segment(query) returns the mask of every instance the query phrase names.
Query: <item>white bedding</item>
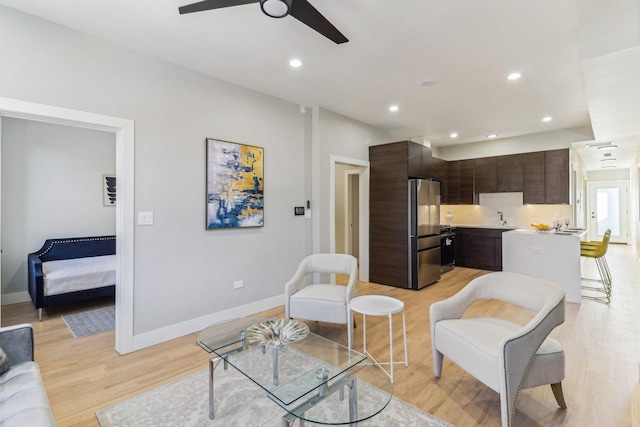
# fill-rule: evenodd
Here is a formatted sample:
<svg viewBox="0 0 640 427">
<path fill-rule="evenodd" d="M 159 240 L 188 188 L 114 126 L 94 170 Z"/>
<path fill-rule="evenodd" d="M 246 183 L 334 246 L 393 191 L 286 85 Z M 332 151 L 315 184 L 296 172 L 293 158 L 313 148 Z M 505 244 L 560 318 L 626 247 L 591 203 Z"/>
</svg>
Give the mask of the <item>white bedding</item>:
<svg viewBox="0 0 640 427">
<path fill-rule="evenodd" d="M 102 256 L 43 262 L 42 266 L 44 279 L 44 295 L 48 296 L 83 290 L 91 289 L 115 284 L 116 278 L 116 255 Z"/>
</svg>

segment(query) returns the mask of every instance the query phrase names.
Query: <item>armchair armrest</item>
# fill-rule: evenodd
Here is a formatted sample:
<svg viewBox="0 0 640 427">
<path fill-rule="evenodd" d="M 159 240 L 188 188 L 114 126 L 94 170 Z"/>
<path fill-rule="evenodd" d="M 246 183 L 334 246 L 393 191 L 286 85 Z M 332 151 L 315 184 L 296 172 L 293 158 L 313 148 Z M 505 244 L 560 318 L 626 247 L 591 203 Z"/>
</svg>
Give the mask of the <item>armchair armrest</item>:
<svg viewBox="0 0 640 427">
<path fill-rule="evenodd" d="M 464 313 L 469 307 L 472 304 L 480 298 L 470 288 L 466 287 L 450 298 L 432 304 L 429 310 L 432 327 L 435 326 L 435 323 L 440 320 L 461 318 Z"/>
<path fill-rule="evenodd" d="M 305 265 L 300 265 L 297 269 L 294 275 L 285 285 L 285 295 L 287 298 L 292 295 L 299 291 L 303 286 L 303 282 L 305 277 L 307 273 Z"/>
<path fill-rule="evenodd" d="M 10 361 L 14 364 L 30 361 L 34 361 L 34 338 L 32 326 L 29 324 L 21 324 L 18 325 L 0 328 L 0 345 L 7 355 Z"/>
</svg>

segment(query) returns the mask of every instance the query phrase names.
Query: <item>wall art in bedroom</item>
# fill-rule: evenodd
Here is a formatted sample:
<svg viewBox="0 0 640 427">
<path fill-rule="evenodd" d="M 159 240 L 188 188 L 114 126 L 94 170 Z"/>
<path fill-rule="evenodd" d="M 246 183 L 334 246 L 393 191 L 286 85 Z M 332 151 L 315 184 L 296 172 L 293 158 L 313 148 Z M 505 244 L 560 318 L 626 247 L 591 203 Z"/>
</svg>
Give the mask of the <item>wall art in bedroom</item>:
<svg viewBox="0 0 640 427">
<path fill-rule="evenodd" d="M 116 175 L 103 175 L 103 206 L 116 206 Z"/>
<path fill-rule="evenodd" d="M 206 228 L 211 229 L 246 227 L 260 227 L 264 225 L 264 148 L 208 138 L 206 142 L 206 158 L 207 176 L 206 189 L 207 193 Z"/>
</svg>

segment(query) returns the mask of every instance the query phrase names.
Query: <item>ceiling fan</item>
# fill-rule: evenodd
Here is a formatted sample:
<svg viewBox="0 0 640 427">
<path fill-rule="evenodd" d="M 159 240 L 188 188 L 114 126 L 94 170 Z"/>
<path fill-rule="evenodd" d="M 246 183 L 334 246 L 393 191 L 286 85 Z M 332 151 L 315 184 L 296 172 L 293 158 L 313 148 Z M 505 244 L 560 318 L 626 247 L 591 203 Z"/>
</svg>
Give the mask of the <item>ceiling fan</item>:
<svg viewBox="0 0 640 427">
<path fill-rule="evenodd" d="M 183 14 L 223 8 L 259 2 L 262 10 L 266 15 L 275 18 L 281 18 L 290 15 L 311 28 L 338 44 L 348 42 L 348 39 L 306 0 L 204 0 L 199 2 L 179 7 L 179 13 Z"/>
</svg>

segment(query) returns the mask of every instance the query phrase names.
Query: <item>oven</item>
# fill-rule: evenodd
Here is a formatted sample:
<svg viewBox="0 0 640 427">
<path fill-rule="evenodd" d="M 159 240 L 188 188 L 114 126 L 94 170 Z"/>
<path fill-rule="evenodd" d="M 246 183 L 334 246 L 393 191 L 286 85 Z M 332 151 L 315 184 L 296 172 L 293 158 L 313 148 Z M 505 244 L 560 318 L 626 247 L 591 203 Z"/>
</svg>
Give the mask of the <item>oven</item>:
<svg viewBox="0 0 640 427">
<path fill-rule="evenodd" d="M 450 271 L 454 268 L 455 262 L 455 228 L 448 226 L 442 226 L 441 231 L 440 237 L 441 259 L 441 272 L 444 273 Z"/>
</svg>

